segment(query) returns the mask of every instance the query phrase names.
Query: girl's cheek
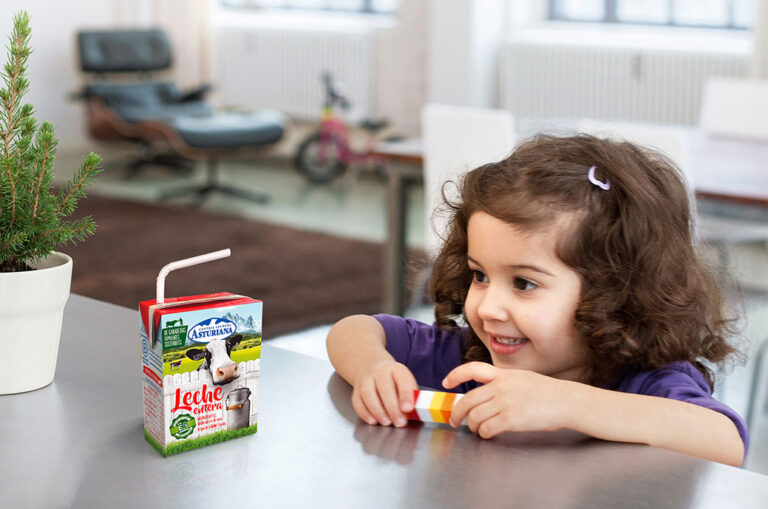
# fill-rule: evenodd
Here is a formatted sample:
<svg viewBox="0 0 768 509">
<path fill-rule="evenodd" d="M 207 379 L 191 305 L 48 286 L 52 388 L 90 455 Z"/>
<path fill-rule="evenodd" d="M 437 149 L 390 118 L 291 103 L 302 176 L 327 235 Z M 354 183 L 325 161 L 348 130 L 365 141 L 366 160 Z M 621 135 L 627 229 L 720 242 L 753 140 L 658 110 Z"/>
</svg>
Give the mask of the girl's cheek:
<svg viewBox="0 0 768 509">
<path fill-rule="evenodd" d="M 471 329 L 479 336 L 482 332 L 483 327 L 482 326 L 482 321 L 478 317 L 476 311 L 466 307 L 465 309 L 468 323 Z"/>
<path fill-rule="evenodd" d="M 467 316 L 470 321 L 470 323 L 477 320 L 477 305 L 478 305 L 476 293 L 475 294 L 470 286 L 470 289 L 465 300 L 465 312 Z"/>
</svg>

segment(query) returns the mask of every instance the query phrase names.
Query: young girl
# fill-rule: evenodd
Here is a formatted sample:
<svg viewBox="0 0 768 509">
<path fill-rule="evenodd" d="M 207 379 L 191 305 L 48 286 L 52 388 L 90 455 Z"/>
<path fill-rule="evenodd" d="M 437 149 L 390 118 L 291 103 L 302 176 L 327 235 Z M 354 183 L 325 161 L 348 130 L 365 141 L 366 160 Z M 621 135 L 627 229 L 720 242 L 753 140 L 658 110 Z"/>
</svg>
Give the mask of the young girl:
<svg viewBox="0 0 768 509">
<path fill-rule="evenodd" d="M 745 424 L 735 412 L 712 397 L 713 373 L 703 362 L 718 363 L 736 351 L 725 339 L 733 322 L 724 316 L 724 301 L 709 271 L 696 253 L 687 189 L 676 168 L 663 155 L 630 144 L 581 135 L 564 138 L 540 135 L 522 144 L 507 159 L 475 169 L 464 177 L 458 202 L 452 205 L 452 225 L 434 267 L 431 290 L 436 306 L 434 326 L 388 315 L 352 316 L 339 321 L 330 331 L 326 346 L 335 369 L 353 386 L 352 403 L 358 415 L 369 424 L 404 426 L 412 404 L 412 391 L 420 386 L 467 393 L 453 408 L 451 426 L 464 422 L 482 437 L 489 438 L 503 432 L 572 429 L 601 439 L 647 444 L 737 466 L 741 464 L 749 441 Z"/>
</svg>

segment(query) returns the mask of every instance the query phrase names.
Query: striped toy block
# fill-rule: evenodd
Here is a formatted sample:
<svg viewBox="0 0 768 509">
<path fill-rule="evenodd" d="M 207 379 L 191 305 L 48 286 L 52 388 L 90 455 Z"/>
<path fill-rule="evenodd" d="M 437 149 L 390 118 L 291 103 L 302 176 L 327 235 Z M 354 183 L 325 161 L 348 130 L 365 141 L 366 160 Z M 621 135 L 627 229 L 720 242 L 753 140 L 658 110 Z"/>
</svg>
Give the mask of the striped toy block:
<svg viewBox="0 0 768 509">
<path fill-rule="evenodd" d="M 463 395 L 454 393 L 430 391 L 426 390 L 414 390 L 414 410 L 405 415 L 409 420 L 427 422 L 448 423 L 453 406 Z"/>
</svg>

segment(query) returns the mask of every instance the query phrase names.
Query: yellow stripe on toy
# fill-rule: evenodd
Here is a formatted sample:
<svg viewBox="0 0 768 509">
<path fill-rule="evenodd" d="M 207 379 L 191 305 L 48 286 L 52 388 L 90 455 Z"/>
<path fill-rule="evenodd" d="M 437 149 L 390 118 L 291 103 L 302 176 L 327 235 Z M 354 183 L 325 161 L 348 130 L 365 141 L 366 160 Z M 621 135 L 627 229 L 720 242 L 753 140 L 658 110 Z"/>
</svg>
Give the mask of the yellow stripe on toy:
<svg viewBox="0 0 768 509">
<path fill-rule="evenodd" d="M 438 422 L 442 423 L 447 422 L 442 411 L 443 402 L 445 398 L 445 393 L 441 392 L 435 392 L 430 403 L 429 409 L 433 422 Z"/>
</svg>

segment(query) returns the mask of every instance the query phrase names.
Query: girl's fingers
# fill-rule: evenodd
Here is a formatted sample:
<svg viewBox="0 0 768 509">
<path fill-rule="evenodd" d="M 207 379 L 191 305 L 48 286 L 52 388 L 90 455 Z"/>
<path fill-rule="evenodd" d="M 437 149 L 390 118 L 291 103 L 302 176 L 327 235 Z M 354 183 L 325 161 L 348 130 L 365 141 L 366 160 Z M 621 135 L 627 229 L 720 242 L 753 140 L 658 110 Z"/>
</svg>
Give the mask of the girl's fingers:
<svg viewBox="0 0 768 509">
<path fill-rule="evenodd" d="M 391 421 L 383 406 L 376 387 L 373 383 L 369 383 L 360 388 L 359 393 L 360 398 L 367 409 L 374 418 L 377 423 L 384 425 L 390 425 Z"/>
<path fill-rule="evenodd" d="M 504 424 L 504 420 L 501 414 L 497 414 L 479 423 L 479 424 L 475 432 L 482 438 L 489 439 L 507 430 Z"/>
<path fill-rule="evenodd" d="M 479 434 L 479 430 L 484 423 L 490 419 L 496 416 L 500 413 L 492 398 L 473 407 L 469 412 L 467 416 L 467 424 L 471 430 Z M 483 438 L 489 438 L 484 436 Z"/>
<path fill-rule="evenodd" d="M 393 374 L 394 381 L 397 387 L 400 408 L 401 412 L 406 413 L 411 412 L 414 407 L 414 392 L 418 387 L 415 379 L 411 373 L 406 371 L 398 371 Z"/>
<path fill-rule="evenodd" d="M 378 385 L 378 392 L 389 422 L 382 422 L 382 424 L 388 425 L 392 423 L 399 427 L 404 426 L 407 422 L 399 407 L 399 399 L 397 389 L 393 380 Z"/>
<path fill-rule="evenodd" d="M 465 420 L 473 409 L 480 405 L 489 401 L 493 398 L 493 393 L 486 385 L 472 390 L 465 394 L 453 407 L 449 421 L 450 425 L 455 427 Z"/>
<path fill-rule="evenodd" d="M 443 381 L 443 386 L 448 389 L 452 389 L 462 383 L 472 380 L 485 384 L 491 382 L 497 375 L 498 369 L 487 363 L 481 362 L 471 362 L 461 365 L 449 372 Z"/>
<path fill-rule="evenodd" d="M 404 413 L 413 410 L 413 391 L 418 388 L 415 378 L 405 366 L 395 363 L 386 363 L 369 375 L 361 378 L 354 387 L 352 396 L 353 406 L 360 417 L 371 425 L 377 423 L 387 426 L 393 424 L 398 427 L 404 426 L 408 423 Z"/>
<path fill-rule="evenodd" d="M 365 422 L 370 425 L 374 425 L 377 423 L 376 419 L 367 408 L 358 393 L 354 391 L 352 399 L 352 404 L 355 411 L 360 418 Z"/>
</svg>

